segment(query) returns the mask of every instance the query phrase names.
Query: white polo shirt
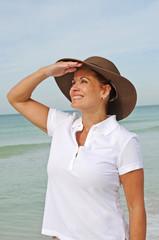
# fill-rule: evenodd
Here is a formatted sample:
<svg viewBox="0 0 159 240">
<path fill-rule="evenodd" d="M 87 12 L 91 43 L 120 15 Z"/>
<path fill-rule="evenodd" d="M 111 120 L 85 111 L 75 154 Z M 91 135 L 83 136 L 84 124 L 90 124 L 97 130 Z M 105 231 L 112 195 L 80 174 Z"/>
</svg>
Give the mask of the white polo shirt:
<svg viewBox="0 0 159 240">
<path fill-rule="evenodd" d="M 51 236 L 56 236 L 61 240 L 122 240 L 129 239 L 128 226 L 124 219 L 122 207 L 120 201 L 119 189 L 121 185 L 119 176 L 133 170 L 143 168 L 140 147 L 137 135 L 128 131 L 117 123 L 115 116 L 111 116 L 107 119 L 91 127 L 84 145 L 79 147 L 76 140 L 76 132 L 83 130 L 82 119 L 78 117 L 76 113 L 72 115 L 51 108 L 48 115 L 48 122 L 47 126 L 49 135 L 52 136 L 52 141 L 48 165 L 48 181 L 45 206 L 42 233 Z"/>
</svg>

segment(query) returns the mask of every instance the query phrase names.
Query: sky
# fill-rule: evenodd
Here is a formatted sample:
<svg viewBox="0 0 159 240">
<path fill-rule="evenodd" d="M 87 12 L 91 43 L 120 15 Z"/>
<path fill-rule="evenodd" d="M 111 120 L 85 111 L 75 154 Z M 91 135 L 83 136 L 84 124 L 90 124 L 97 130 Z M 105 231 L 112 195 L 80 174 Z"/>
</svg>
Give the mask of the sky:
<svg viewBox="0 0 159 240">
<path fill-rule="evenodd" d="M 13 0 L 0 1 L 0 114 L 11 114 L 16 112 L 8 102 L 6 98 L 6 94 L 15 84 L 28 75 L 42 67 L 54 63 L 61 58 L 67 57 L 79 59 L 83 60 L 91 56 L 99 56 L 104 57 L 114 62 L 122 75 L 128 79 L 135 85 L 138 95 L 137 106 L 159 104 L 159 13 L 159 0 L 82 0 L 78 1 L 70 0 Z M 50 107 L 54 107 L 63 110 L 71 110 L 70 102 L 62 95 L 55 82 L 52 76 L 40 84 L 34 92 L 32 98 Z"/>
</svg>

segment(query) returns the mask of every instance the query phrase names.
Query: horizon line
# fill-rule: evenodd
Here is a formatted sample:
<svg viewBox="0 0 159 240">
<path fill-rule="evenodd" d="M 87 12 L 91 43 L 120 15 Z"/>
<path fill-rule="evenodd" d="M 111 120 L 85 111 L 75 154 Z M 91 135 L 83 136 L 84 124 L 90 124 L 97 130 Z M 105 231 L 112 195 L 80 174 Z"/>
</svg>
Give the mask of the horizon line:
<svg viewBox="0 0 159 240">
<path fill-rule="evenodd" d="M 151 104 L 149 105 L 136 105 L 134 109 L 140 107 L 148 107 L 159 106 L 159 104 Z M 3 114 L 0 113 L 0 116 L 9 115 L 22 115 L 23 117 L 23 115 L 17 112 L 18 113 L 3 113 L 5 114 L 1 113 Z M 70 111 L 75 111 L 79 112 L 79 111 L 75 109 L 72 109 L 68 110 L 60 110 L 65 112 Z"/>
</svg>

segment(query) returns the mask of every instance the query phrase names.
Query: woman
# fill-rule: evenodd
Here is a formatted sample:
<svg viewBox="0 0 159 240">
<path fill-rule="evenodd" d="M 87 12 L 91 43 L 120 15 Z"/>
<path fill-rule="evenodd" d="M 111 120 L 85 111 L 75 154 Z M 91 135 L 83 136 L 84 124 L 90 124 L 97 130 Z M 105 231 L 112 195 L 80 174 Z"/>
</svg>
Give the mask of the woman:
<svg viewBox="0 0 159 240">
<path fill-rule="evenodd" d="M 134 87 L 126 78 L 122 77 L 114 64 L 105 58 L 97 57 L 90 57 L 84 61 L 73 59 L 62 59 L 50 66 L 44 67 L 21 81 L 8 93 L 8 99 L 13 106 L 18 111 L 38 127 L 53 137 L 48 164 L 48 182 L 43 223 L 42 233 L 53 237 L 53 239 L 68 240 L 138 240 L 145 240 L 146 230 L 146 216 L 144 204 L 144 191 L 143 168 L 139 143 L 136 134 L 130 132 L 120 126 L 116 120 L 120 120 L 128 116 L 136 105 L 136 92 Z M 50 76 L 54 76 L 57 83 L 62 92 L 71 102 L 72 108 L 80 111 L 83 117 L 79 118 L 76 113 L 72 115 L 54 109 L 50 109 L 42 104 L 31 99 L 31 95 L 36 86 Z M 123 212 L 120 201 L 119 189 L 121 184 L 123 185 L 129 212 L 129 230 L 127 224 L 124 219 Z"/>
</svg>

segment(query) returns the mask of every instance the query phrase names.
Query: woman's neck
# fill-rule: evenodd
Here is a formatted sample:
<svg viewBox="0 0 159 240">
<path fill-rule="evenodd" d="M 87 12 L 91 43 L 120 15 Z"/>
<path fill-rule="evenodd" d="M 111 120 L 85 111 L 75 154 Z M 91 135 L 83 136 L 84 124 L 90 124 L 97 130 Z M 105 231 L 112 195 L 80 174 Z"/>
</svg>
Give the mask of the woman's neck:
<svg viewBox="0 0 159 240">
<path fill-rule="evenodd" d="M 107 113 L 103 111 L 104 112 L 98 113 L 90 113 L 82 112 L 82 117 L 83 129 L 85 132 L 89 132 L 90 128 L 94 125 L 98 123 L 103 121 L 109 117 L 105 114 Z"/>
</svg>

